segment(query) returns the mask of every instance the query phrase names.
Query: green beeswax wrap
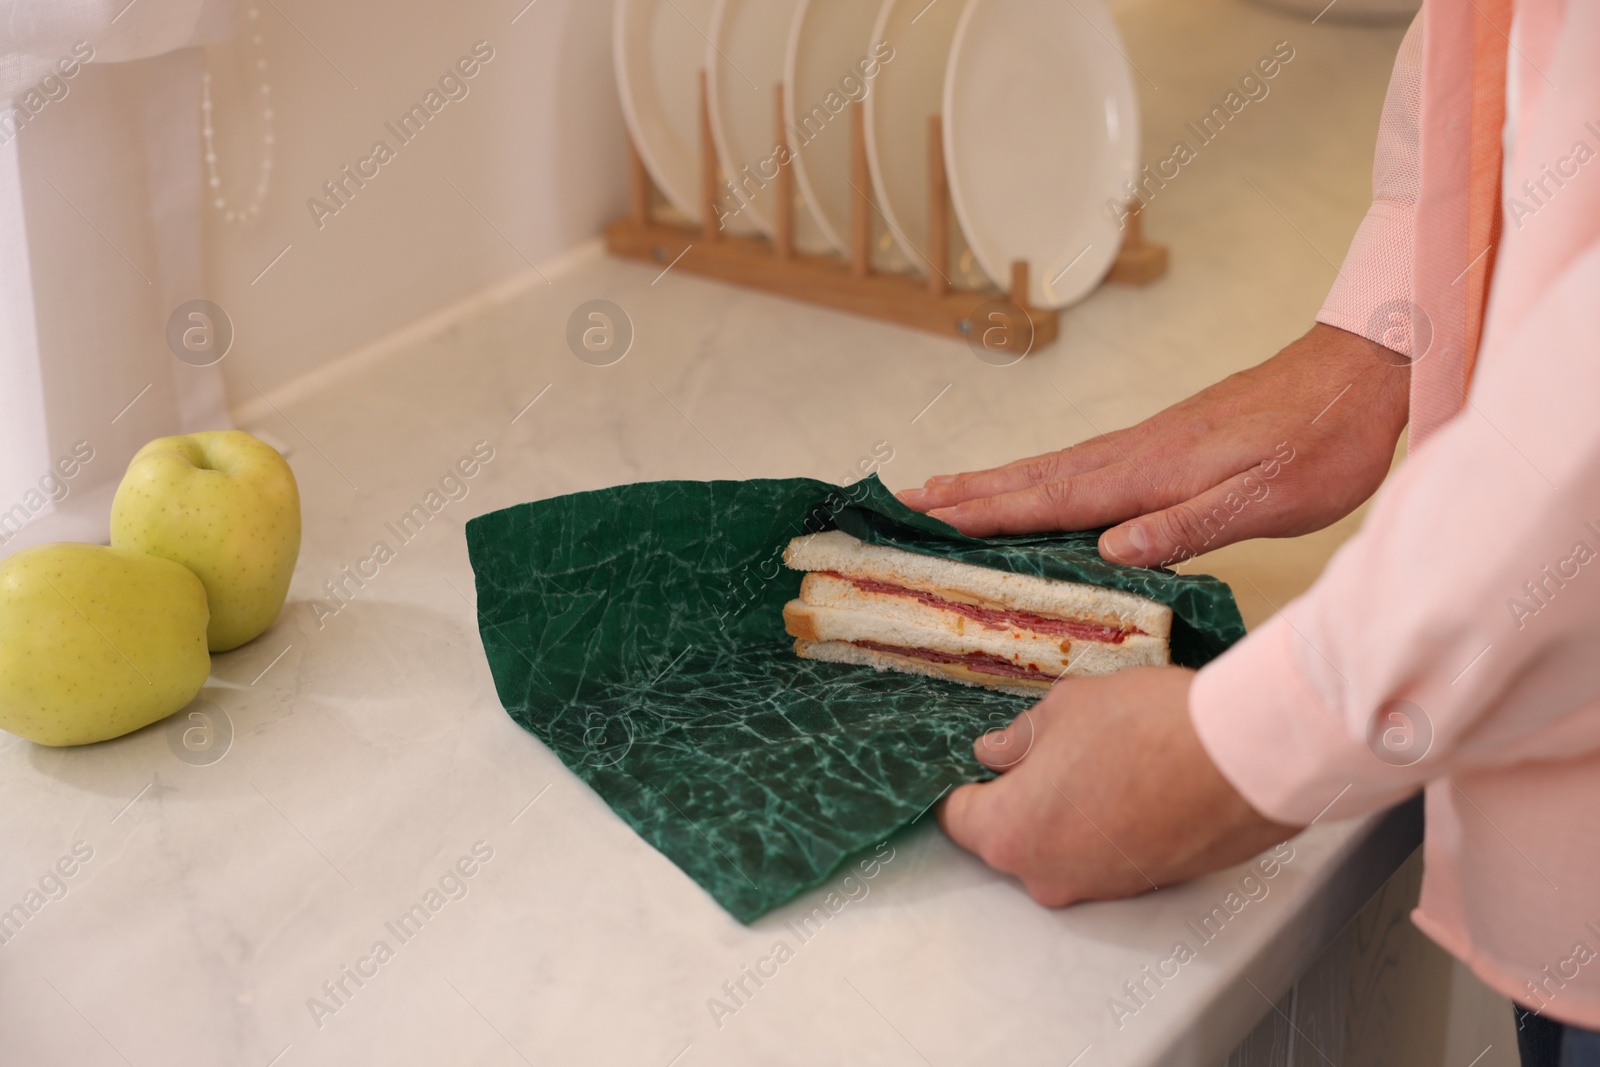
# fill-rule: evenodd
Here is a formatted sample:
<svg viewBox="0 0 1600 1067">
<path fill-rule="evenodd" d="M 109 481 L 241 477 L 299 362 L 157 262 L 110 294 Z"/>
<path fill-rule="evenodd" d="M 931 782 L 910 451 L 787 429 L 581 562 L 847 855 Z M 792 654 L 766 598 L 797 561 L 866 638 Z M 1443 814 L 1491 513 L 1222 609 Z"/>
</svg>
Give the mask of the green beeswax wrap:
<svg viewBox="0 0 1600 1067">
<path fill-rule="evenodd" d="M 999 569 L 1123 589 L 1173 606 L 1173 658 L 1199 667 L 1244 634 L 1230 590 L 1216 579 L 1113 565 L 1099 559 L 1093 532 L 975 539 L 905 507 L 874 476 L 845 488 L 809 479 L 640 483 L 524 504 L 475 518 L 466 529 L 476 579 L 480 633 L 500 698 L 511 717 L 545 743 L 635 830 L 745 923 L 828 878 L 844 861 L 921 815 L 948 788 L 991 777 L 970 752 L 976 736 L 1004 725 L 1031 703 L 1023 697 L 867 668 L 800 660 L 783 628 L 781 606 L 798 594 L 801 575 L 782 566 L 782 550 L 795 535 L 838 527 L 864 540 Z"/>
</svg>

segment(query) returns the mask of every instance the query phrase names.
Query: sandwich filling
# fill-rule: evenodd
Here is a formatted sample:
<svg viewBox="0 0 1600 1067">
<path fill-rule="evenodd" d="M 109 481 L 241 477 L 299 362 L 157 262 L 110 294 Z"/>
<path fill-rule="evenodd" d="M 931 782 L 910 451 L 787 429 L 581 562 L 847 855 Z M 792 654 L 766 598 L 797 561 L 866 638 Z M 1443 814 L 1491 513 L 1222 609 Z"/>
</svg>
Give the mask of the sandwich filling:
<svg viewBox="0 0 1600 1067">
<path fill-rule="evenodd" d="M 818 571 L 828 576 L 845 581 L 864 592 L 910 598 L 935 609 L 957 613 L 991 630 L 1025 629 L 1057 637 L 1120 644 L 1129 634 L 1143 634 L 1142 630 L 1132 626 L 1124 628 L 1089 622 L 1048 617 L 1024 611 L 991 608 L 980 605 L 945 598 L 933 593 L 877 580 L 833 571 Z"/>
</svg>

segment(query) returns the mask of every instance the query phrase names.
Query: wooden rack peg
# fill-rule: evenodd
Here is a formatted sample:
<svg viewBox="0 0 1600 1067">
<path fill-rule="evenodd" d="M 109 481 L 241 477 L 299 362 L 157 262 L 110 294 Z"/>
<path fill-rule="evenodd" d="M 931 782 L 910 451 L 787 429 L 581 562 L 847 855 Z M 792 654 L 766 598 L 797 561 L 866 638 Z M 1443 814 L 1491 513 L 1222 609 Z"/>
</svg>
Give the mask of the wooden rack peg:
<svg viewBox="0 0 1600 1067">
<path fill-rule="evenodd" d="M 651 199 L 651 181 L 641 156 L 631 137 L 628 137 L 628 146 L 630 189 L 630 218 L 637 225 L 642 226 L 650 223 Z"/>
<path fill-rule="evenodd" d="M 775 183 L 774 236 L 774 250 L 778 259 L 787 261 L 794 257 L 794 187 L 791 150 L 787 135 L 784 86 L 780 83 L 775 88 L 775 156 L 779 165 Z"/>
<path fill-rule="evenodd" d="M 1169 253 L 1166 246 L 1145 242 L 1142 230 L 1142 203 L 1136 200 L 1127 203 L 1124 218 L 1123 244 L 1105 280 L 1110 282 L 1140 286 L 1148 284 L 1165 274 L 1168 268 Z"/>
<path fill-rule="evenodd" d="M 1011 284 L 1009 295 L 1010 302 L 1024 311 L 1028 310 L 1029 288 L 1029 265 L 1027 261 L 1018 259 L 1012 263 Z"/>
<path fill-rule="evenodd" d="M 949 189 L 944 157 L 941 115 L 932 115 L 928 124 L 928 154 L 927 158 L 928 180 L 927 198 L 928 202 L 928 257 L 927 286 L 929 294 L 936 297 L 944 295 L 950 286 L 947 274 L 949 267 L 949 220 L 950 212 Z"/>
<path fill-rule="evenodd" d="M 850 162 L 852 192 L 850 217 L 851 223 L 851 253 L 852 273 L 857 277 L 866 277 L 871 271 L 873 203 L 870 194 L 870 174 L 865 131 L 865 103 L 857 100 L 851 107 L 851 139 Z"/>
<path fill-rule="evenodd" d="M 720 167 L 713 136 L 707 71 L 701 70 L 700 75 L 700 172 L 704 216 L 702 227 L 702 239 L 708 243 L 719 241 L 721 231 L 718 208 Z"/>
</svg>

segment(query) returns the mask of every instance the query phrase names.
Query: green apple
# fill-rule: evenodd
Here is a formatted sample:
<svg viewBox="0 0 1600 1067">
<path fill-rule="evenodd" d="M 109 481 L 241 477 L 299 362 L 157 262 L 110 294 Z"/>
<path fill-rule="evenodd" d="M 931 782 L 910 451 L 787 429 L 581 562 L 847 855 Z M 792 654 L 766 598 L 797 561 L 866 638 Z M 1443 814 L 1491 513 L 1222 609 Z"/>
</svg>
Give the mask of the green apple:
<svg viewBox="0 0 1600 1067">
<path fill-rule="evenodd" d="M 156 439 L 136 452 L 116 493 L 111 512 L 111 542 L 114 547 L 145 553 L 185 565 L 203 582 L 210 605 L 209 649 L 214 652 L 234 649 L 263 633 L 281 613 L 299 551 L 301 528 L 298 488 L 290 467 L 275 449 L 242 430 L 204 432 Z"/>
<path fill-rule="evenodd" d="M 80 745 L 117 737 L 165 717 L 189 703 L 207 680 L 210 668 L 206 637 L 209 614 L 205 589 L 197 577 L 182 566 L 153 556 L 90 544 L 47 544 L 20 550 L 0 563 L 0 728 L 46 746 Z"/>
</svg>

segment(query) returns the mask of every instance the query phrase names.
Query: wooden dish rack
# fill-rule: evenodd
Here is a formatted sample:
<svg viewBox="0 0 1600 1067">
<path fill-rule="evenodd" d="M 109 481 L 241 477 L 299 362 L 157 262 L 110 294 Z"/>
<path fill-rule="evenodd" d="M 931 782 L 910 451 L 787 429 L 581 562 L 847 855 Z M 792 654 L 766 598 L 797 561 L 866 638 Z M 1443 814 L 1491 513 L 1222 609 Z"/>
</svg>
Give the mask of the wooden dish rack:
<svg viewBox="0 0 1600 1067">
<path fill-rule="evenodd" d="M 775 147 L 786 161 L 778 166 L 774 184 L 773 238 L 729 234 L 720 228 L 717 209 L 720 167 L 713 139 L 707 79 L 700 73 L 700 181 L 705 221 L 698 227 L 656 220 L 652 208 L 654 185 L 630 136 L 630 213 L 605 228 L 606 250 L 620 257 L 667 265 L 711 278 L 970 341 L 982 323 L 978 342 L 995 355 L 1017 358 L 1056 339 L 1059 331 L 1059 311 L 1028 306 L 1030 264 L 1024 260 L 1013 261 L 1009 291 L 957 289 L 948 279 L 950 197 L 944 159 L 941 116 L 930 116 L 928 150 L 929 236 L 927 256 L 932 268 L 925 279 L 873 270 L 871 259 L 873 201 L 866 145 L 864 103 L 852 102 L 850 163 L 852 187 L 849 258 L 799 252 L 794 245 L 795 189 L 782 86 L 776 86 Z M 1142 286 L 1164 275 L 1168 266 L 1168 249 L 1144 240 L 1136 201 L 1125 220 L 1124 241 L 1106 281 Z"/>
</svg>

